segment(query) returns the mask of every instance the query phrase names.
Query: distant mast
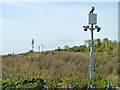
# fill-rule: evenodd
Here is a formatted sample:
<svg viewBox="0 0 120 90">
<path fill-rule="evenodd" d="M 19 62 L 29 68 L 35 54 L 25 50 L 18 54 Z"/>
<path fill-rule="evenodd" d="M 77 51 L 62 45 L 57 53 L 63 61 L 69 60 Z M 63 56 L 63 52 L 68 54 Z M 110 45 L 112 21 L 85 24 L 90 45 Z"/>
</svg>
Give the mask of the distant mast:
<svg viewBox="0 0 120 90">
<path fill-rule="evenodd" d="M 40 57 L 40 45 L 38 48 L 39 55 Z"/>
<path fill-rule="evenodd" d="M 43 53 L 43 43 L 41 46 L 41 50 Z"/>
<path fill-rule="evenodd" d="M 44 47 L 44 53 L 45 51 L 45 45 Z"/>
<path fill-rule="evenodd" d="M 32 58 L 33 58 L 34 46 L 34 39 L 32 39 Z"/>
<path fill-rule="evenodd" d="M 40 52 L 40 45 L 38 48 L 38 52 Z"/>
</svg>

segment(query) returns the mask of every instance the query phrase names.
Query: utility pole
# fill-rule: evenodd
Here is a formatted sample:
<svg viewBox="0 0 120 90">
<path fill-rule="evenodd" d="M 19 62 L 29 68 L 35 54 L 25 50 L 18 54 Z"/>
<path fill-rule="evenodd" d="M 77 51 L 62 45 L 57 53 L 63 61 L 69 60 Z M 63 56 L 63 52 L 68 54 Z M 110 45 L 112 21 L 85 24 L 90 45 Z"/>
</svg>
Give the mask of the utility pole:
<svg viewBox="0 0 120 90">
<path fill-rule="evenodd" d="M 33 58 L 34 46 L 34 39 L 32 39 L 32 58 Z"/>
<path fill-rule="evenodd" d="M 39 57 L 40 55 L 40 45 L 38 48 L 39 52 Z"/>
<path fill-rule="evenodd" d="M 40 53 L 40 45 L 38 48 L 38 52 Z"/>
<path fill-rule="evenodd" d="M 44 53 L 45 51 L 45 45 L 44 47 Z"/>
<path fill-rule="evenodd" d="M 94 43 L 93 38 L 93 32 L 94 28 L 93 30 L 93 24 L 91 24 L 91 52 L 90 50 L 91 55 L 90 53 L 91 59 L 91 69 L 90 74 L 90 78 L 93 77 L 94 67 L 94 58 L 93 45 L 93 41 Z"/>
<path fill-rule="evenodd" d="M 41 50 L 43 53 L 43 43 L 41 46 Z"/>
<path fill-rule="evenodd" d="M 90 25 L 84 26 L 83 25 L 84 31 L 87 31 L 88 28 L 91 32 L 91 43 L 90 56 L 91 56 L 90 59 L 90 78 L 94 77 L 93 72 L 94 74 L 94 58 L 93 45 L 94 47 L 93 42 L 94 42 L 93 37 L 93 32 L 96 28 L 98 33 L 101 29 L 100 27 L 96 25 L 94 29 L 93 26 L 95 24 L 97 24 L 97 14 L 93 13 L 94 9 L 95 11 L 95 6 L 94 8 L 93 6 L 89 13 L 89 23 L 87 23 L 91 25 L 91 27 L 88 26 Z"/>
<path fill-rule="evenodd" d="M 40 45 L 38 48 L 39 52 L 38 50 L 39 54 L 39 61 L 40 59 Z"/>
</svg>

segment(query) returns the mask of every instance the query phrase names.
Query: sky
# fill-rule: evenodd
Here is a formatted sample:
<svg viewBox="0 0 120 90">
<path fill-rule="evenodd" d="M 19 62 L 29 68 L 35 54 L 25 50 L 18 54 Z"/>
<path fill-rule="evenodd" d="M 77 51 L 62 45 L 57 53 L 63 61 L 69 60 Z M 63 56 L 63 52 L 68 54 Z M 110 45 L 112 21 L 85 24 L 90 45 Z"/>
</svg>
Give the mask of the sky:
<svg viewBox="0 0 120 90">
<path fill-rule="evenodd" d="M 64 45 L 67 45 L 71 47 L 74 46 L 79 46 L 84 44 L 84 40 L 86 40 L 90 39 L 90 31 L 85 32 L 83 28 L 83 25 L 88 25 L 88 13 L 91 7 L 94 5 L 95 9 L 94 13 L 97 13 L 97 25 L 101 27 L 102 28 L 100 32 L 95 31 L 94 29 L 94 39 L 100 38 L 101 39 L 106 38 L 106 37 L 111 40 L 118 40 L 118 3 L 116 2 L 1 2 L 0 5 L 1 12 L 2 12 L 0 16 L 1 35 L 0 36 L 2 39 L 0 40 L 2 44 L 2 48 L 0 48 L 0 55 L 2 54 L 6 54 L 14 52 L 15 54 L 26 52 L 30 50 L 31 48 L 31 42 L 33 38 L 35 41 L 35 51 L 38 51 L 38 46 L 41 46 L 42 43 L 46 50 L 53 50 L 60 46 L 62 49 Z"/>
</svg>

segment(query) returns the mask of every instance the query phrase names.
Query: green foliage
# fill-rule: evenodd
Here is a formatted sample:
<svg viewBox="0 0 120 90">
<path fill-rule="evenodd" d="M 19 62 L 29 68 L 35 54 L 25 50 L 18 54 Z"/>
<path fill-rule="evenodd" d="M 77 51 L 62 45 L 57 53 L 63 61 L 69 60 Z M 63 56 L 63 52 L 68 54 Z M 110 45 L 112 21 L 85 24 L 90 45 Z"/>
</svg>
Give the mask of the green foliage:
<svg viewBox="0 0 120 90">
<path fill-rule="evenodd" d="M 114 87 L 118 86 L 118 82 L 117 81 L 115 82 L 111 81 L 113 80 L 106 79 L 106 75 L 100 72 L 95 72 L 94 74 L 94 78 L 89 78 L 89 76 L 85 76 L 87 77 L 83 79 L 81 79 L 79 75 L 75 77 L 77 77 L 77 79 L 74 77 L 75 73 L 73 74 L 67 74 L 56 76 L 51 77 L 53 78 L 48 78 L 42 79 L 38 77 L 30 78 L 24 78 L 20 80 L 15 79 L 11 80 L 10 79 L 4 80 L 3 79 L 2 86 L 3 89 L 8 88 L 23 88 L 21 87 L 28 88 L 35 88 L 39 89 L 44 88 L 45 84 L 46 85 L 50 88 L 64 88 L 68 85 L 66 84 L 71 84 L 69 85 L 73 88 L 86 88 L 88 87 L 88 83 L 89 83 L 95 88 L 102 88 L 106 89 L 108 86 L 108 82 L 110 81 L 113 85 Z"/>
<path fill-rule="evenodd" d="M 7 79 L 8 80 L 3 80 L 2 85 L 2 87 L 3 89 L 8 88 L 23 88 L 21 87 L 28 88 L 44 88 L 44 87 L 46 83 L 47 82 L 43 81 L 45 80 L 38 77 L 33 77 L 31 78 L 24 78 L 20 80 L 15 79 L 17 80 L 15 80 L 13 77 L 13 80 Z"/>
<path fill-rule="evenodd" d="M 95 45 L 97 48 L 101 47 L 102 44 L 100 39 L 98 38 L 99 39 L 95 39 L 97 40 L 97 44 Z"/>
<path fill-rule="evenodd" d="M 95 44 L 94 47 L 94 52 L 102 52 L 113 51 L 115 47 L 119 46 L 118 45 L 118 42 L 116 40 L 112 41 L 107 38 L 105 38 L 102 40 L 98 38 L 99 39 L 94 40 L 97 41 L 97 44 L 93 43 Z M 55 50 L 59 51 L 63 51 L 76 52 L 89 52 L 90 50 L 90 46 L 86 47 L 85 45 L 80 45 L 82 46 L 75 46 L 68 49 L 61 49 L 59 48 Z"/>
<path fill-rule="evenodd" d="M 87 49 L 85 45 L 80 45 L 82 46 L 75 46 L 71 48 L 67 49 L 63 49 L 62 51 L 66 51 L 73 52 L 86 52 Z"/>
<path fill-rule="evenodd" d="M 61 51 L 62 50 L 59 46 L 56 50 L 55 48 L 56 51 Z"/>
</svg>

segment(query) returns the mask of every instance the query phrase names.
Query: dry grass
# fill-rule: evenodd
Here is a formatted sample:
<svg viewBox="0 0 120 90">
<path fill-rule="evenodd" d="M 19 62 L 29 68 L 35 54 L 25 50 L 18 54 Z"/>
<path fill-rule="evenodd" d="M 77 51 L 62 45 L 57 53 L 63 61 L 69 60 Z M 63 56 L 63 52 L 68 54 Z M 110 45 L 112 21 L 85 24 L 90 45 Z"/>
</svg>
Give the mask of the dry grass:
<svg viewBox="0 0 120 90">
<path fill-rule="evenodd" d="M 87 76 L 88 72 L 87 74 L 89 67 L 89 60 L 87 56 L 76 53 L 66 52 L 48 52 L 50 53 L 45 54 L 47 53 L 42 53 L 41 52 L 40 57 L 38 53 L 35 53 L 33 60 L 34 61 L 31 61 L 30 57 L 31 59 L 30 53 L 29 53 L 25 55 L 19 55 L 3 56 L 2 64 L 3 66 L 3 73 L 10 73 L 14 75 L 18 75 L 17 74 L 24 77 L 26 75 L 28 68 L 29 70 L 29 74 L 28 76 L 30 77 L 34 75 L 35 76 L 40 76 L 38 75 L 49 77 L 51 76 L 50 73 L 56 74 L 58 75 L 67 73 L 67 74 L 71 73 L 75 72 L 73 73 L 80 72 L 82 75 L 82 73 L 86 73 Z M 44 73 L 49 74 L 47 75 L 43 75 Z M 30 65 L 31 63 L 31 67 Z"/>
<path fill-rule="evenodd" d="M 15 55 L 3 56 L 2 64 L 3 78 L 7 78 L 6 74 L 12 74 L 13 76 L 22 77 L 24 78 L 25 76 L 30 77 L 36 77 L 49 78 L 47 77 L 51 78 L 54 76 L 58 76 L 62 75 L 69 74 L 73 73 L 73 78 L 77 78 L 78 74 L 81 78 L 84 78 L 89 75 L 89 62 L 90 62 L 89 58 L 89 54 L 88 52 L 84 53 L 62 52 L 51 51 L 53 52 L 50 52 L 40 53 L 40 55 L 39 57 L 39 53 L 34 53 L 34 56 L 32 60 L 31 55 L 33 55 L 29 52 L 25 54 Z M 109 52 L 107 53 L 94 53 L 94 61 L 95 68 L 99 69 L 99 71 L 104 73 L 108 74 L 108 78 L 115 79 L 117 79 L 117 72 L 118 66 L 117 55 L 111 52 L 109 54 Z M 71 82 L 72 84 L 72 81 Z"/>
</svg>

